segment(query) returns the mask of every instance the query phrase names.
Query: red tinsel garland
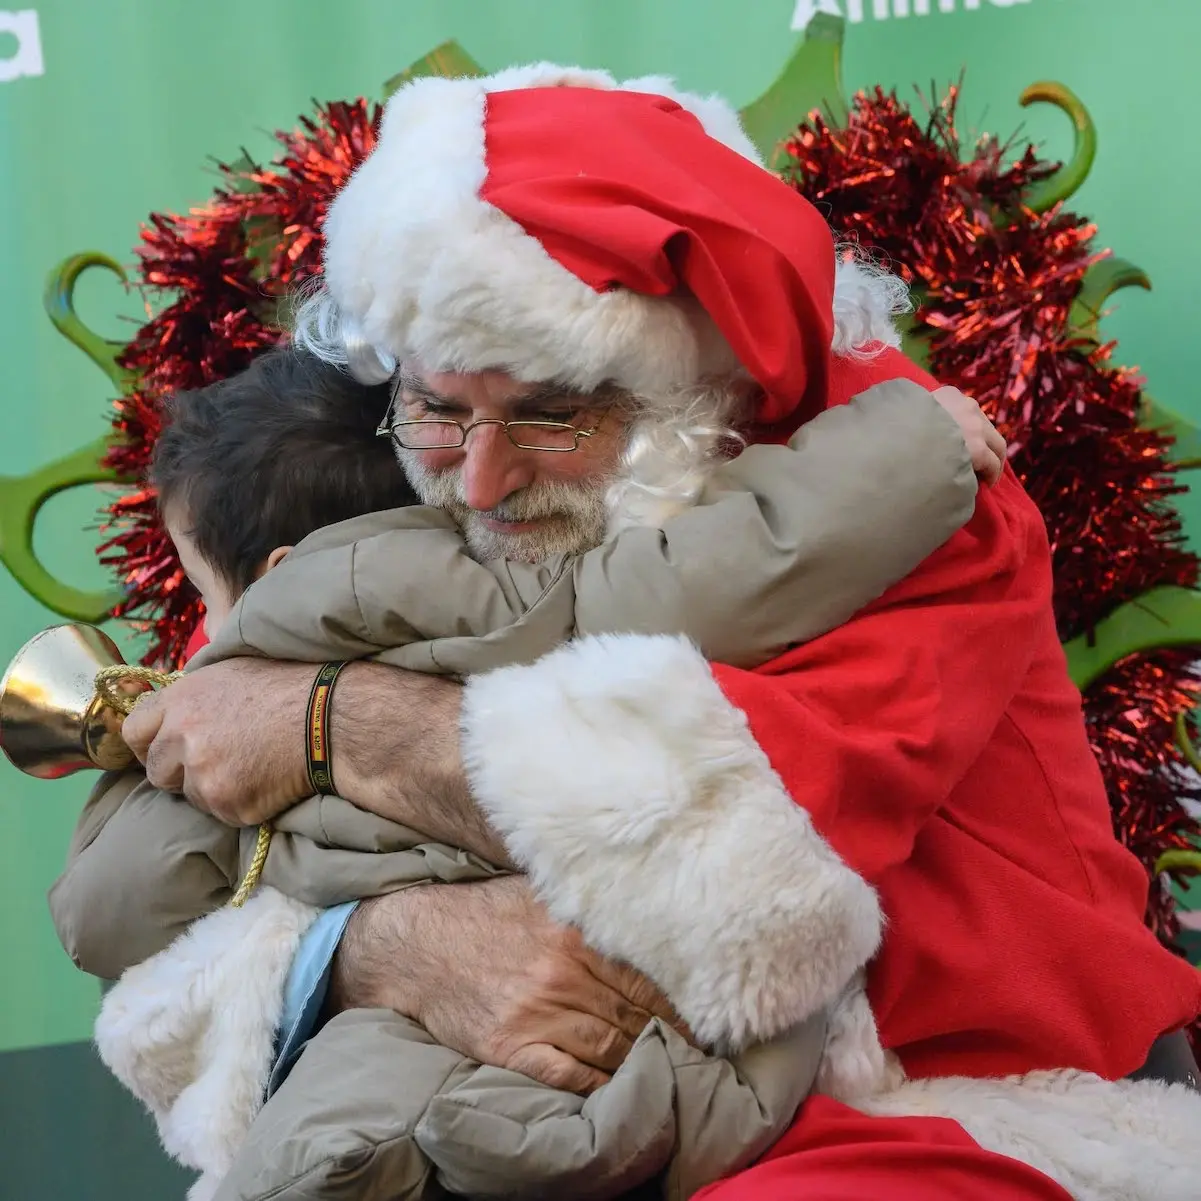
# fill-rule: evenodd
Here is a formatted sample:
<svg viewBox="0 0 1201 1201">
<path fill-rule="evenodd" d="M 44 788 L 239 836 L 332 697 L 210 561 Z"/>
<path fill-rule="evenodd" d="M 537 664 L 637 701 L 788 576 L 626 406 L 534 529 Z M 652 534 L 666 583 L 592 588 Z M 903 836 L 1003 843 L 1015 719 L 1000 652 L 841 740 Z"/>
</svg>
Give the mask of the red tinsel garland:
<svg viewBox="0 0 1201 1201">
<path fill-rule="evenodd" d="M 300 129 L 275 135 L 284 149 L 271 167 L 219 165 L 223 183 L 209 204 L 184 216 L 153 215 L 138 248 L 141 282 L 148 299 L 167 298 L 169 303 L 141 329 L 119 360 L 138 380 L 132 393 L 116 402 L 115 440 L 106 462 L 128 479 L 144 480 L 160 425 L 162 398 L 176 390 L 199 386 L 234 374 L 282 336 L 277 309 L 296 285 L 320 271 L 320 229 L 328 202 L 374 146 L 381 109 L 361 100 L 320 107 L 314 119 L 302 119 Z M 110 505 L 100 559 L 116 569 L 126 595 L 113 614 L 145 624 L 153 636 L 145 661 L 176 666 L 201 615 L 200 604 L 159 521 L 152 490 L 144 486 Z"/>
<path fill-rule="evenodd" d="M 965 158 L 955 129 L 956 88 L 921 123 L 896 97 L 880 90 L 857 97 L 846 129 L 833 129 L 817 115 L 801 126 L 787 147 L 790 182 L 824 210 L 835 229 L 853 232 L 857 244 L 908 278 L 920 299 L 913 332 L 927 343 L 931 372 L 979 399 L 1010 441 L 1011 464 L 1044 514 L 1053 550 L 1056 616 L 1064 640 L 1087 631 L 1118 605 L 1160 585 L 1195 586 L 1199 560 L 1184 548 L 1178 517 L 1166 500 L 1182 491 L 1167 460 L 1168 438 L 1138 425 L 1140 381 L 1132 371 L 1111 364 L 1112 345 L 1101 345 L 1071 325 L 1072 308 L 1086 271 L 1103 256 L 1093 249 L 1095 227 L 1058 207 L 1039 216 L 1022 205 L 1025 192 L 1056 169 L 1027 150 L 1012 162 L 996 140 L 984 139 Z M 1166 651 L 1122 662 L 1089 689 L 1084 699 L 1090 736 L 1105 775 L 1118 835 L 1150 870 L 1163 850 L 1188 846 L 1201 832 L 1180 801 L 1201 796 L 1201 787 L 1186 773 L 1172 734 L 1176 715 L 1191 709 L 1201 688 L 1187 651 Z M 1178 929 L 1169 892 L 1152 888 L 1147 921 L 1166 942 Z"/>
<path fill-rule="evenodd" d="M 1110 349 L 1071 329 L 1071 308 L 1086 270 L 1101 256 L 1091 248 L 1095 227 L 1061 210 L 1035 216 L 1020 204 L 1026 189 L 1055 170 L 1028 149 L 1013 161 L 996 141 L 984 140 L 964 162 L 954 124 L 954 89 L 923 124 L 891 94 L 859 95 L 846 130 L 834 130 L 814 116 L 789 143 L 793 180 L 832 220 L 913 282 L 922 300 L 914 328 L 928 341 L 932 371 L 986 403 L 1010 442 L 1013 465 L 1042 509 L 1053 541 L 1057 616 L 1064 639 L 1090 628 L 1116 605 L 1161 584 L 1194 585 L 1198 561 L 1182 547 L 1177 517 L 1165 501 L 1179 490 L 1165 457 L 1167 440 L 1138 426 L 1139 381 L 1129 370 L 1110 365 Z M 129 479 L 143 479 L 158 428 L 162 396 L 229 375 L 281 337 L 276 308 L 292 287 L 320 270 L 320 226 L 328 201 L 374 144 L 380 111 L 363 101 L 326 106 L 294 132 L 276 135 L 284 151 L 270 167 L 222 165 L 223 185 L 208 205 L 185 216 L 153 216 L 138 251 L 144 289 L 169 303 L 143 327 L 122 358 L 139 385 L 115 406 L 118 438 L 108 461 Z M 1176 714 L 1192 705 L 1199 687 L 1186 651 L 1167 651 L 1121 663 L 1085 695 L 1090 735 L 1103 769 L 1119 835 L 1149 869 L 1163 850 L 1187 845 L 1199 832 L 1179 800 L 1201 791 L 1182 771 L 1171 733 Z M 157 517 L 152 491 L 145 486 L 113 503 L 102 557 L 119 571 L 127 596 L 115 613 L 147 624 L 153 635 L 147 661 L 176 665 L 201 612 Z M 1166 942 L 1177 930 L 1166 889 L 1155 887 L 1147 920 Z"/>
</svg>

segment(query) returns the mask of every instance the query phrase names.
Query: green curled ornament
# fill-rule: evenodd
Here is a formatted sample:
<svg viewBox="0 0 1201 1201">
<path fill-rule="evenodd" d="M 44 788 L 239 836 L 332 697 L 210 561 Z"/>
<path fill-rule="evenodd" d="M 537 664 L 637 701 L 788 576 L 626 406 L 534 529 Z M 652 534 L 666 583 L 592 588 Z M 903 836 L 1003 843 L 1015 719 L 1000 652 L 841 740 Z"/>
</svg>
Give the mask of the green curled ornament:
<svg viewBox="0 0 1201 1201">
<path fill-rule="evenodd" d="M 1032 186 L 1026 196 L 1026 205 L 1037 214 L 1047 211 L 1071 196 L 1081 187 L 1092 168 L 1097 150 L 1097 134 L 1095 125 L 1086 107 L 1070 88 L 1060 83 L 1045 81 L 1029 85 L 1018 99 L 1023 108 L 1038 103 L 1050 104 L 1064 112 L 1072 122 L 1074 134 L 1073 154 L 1054 174 Z"/>
<path fill-rule="evenodd" d="M 53 496 L 80 486 L 119 481 L 115 472 L 102 464 L 112 437 L 101 437 L 69 454 L 21 476 L 0 476 L 0 560 L 26 592 L 52 611 L 71 620 L 95 624 L 104 621 L 120 598 L 118 591 L 89 592 L 67 584 L 56 578 L 39 559 L 34 546 L 34 529 L 39 512 Z M 117 363 L 125 344 L 98 336 L 83 323 L 74 306 L 75 287 L 81 275 L 94 268 L 103 268 L 127 284 L 127 274 L 121 265 L 104 254 L 89 252 L 69 257 L 50 273 L 44 292 L 44 307 L 55 327 L 94 362 L 118 389 L 127 390 L 131 378 Z"/>
</svg>

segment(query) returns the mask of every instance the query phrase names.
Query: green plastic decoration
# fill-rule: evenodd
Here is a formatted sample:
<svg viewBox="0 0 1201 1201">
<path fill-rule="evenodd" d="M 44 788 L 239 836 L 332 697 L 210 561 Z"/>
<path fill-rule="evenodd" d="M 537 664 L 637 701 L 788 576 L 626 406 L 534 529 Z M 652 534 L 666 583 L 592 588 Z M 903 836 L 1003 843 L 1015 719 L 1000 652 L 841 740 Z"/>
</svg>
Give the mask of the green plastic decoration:
<svg viewBox="0 0 1201 1201">
<path fill-rule="evenodd" d="M 48 608 L 67 619 L 95 624 L 104 621 L 120 597 L 116 591 L 88 592 L 59 581 L 40 561 L 34 547 L 34 530 L 39 511 L 53 496 L 83 485 L 118 481 L 114 472 L 102 465 L 110 439 L 102 437 L 61 458 L 22 476 L 0 476 L 0 559 L 23 589 Z M 87 328 L 75 310 L 74 291 L 80 276 L 94 268 L 104 268 L 127 284 L 127 276 L 121 265 L 105 255 L 93 252 L 71 256 L 50 273 L 44 292 L 44 306 L 55 327 L 90 358 L 119 390 L 129 386 L 129 376 L 116 362 L 125 344 L 103 338 Z"/>
<path fill-rule="evenodd" d="M 1201 774 L 1201 757 L 1198 753 L 1189 735 L 1186 719 L 1184 713 L 1177 713 L 1174 724 L 1176 743 L 1188 765 L 1195 771 Z"/>
<path fill-rule="evenodd" d="M 740 110 L 740 118 L 749 137 L 769 165 L 777 167 L 783 142 L 792 134 L 806 114 L 819 109 L 832 126 L 842 126 L 847 120 L 848 108 L 843 95 L 841 68 L 844 22 L 840 17 L 819 12 L 810 22 L 800 43 L 773 84 L 759 98 Z"/>
<path fill-rule="evenodd" d="M 449 40 L 388 80 L 384 85 L 383 97 L 385 101 L 402 86 L 414 79 L 433 76 L 447 78 L 475 78 L 486 73 L 455 40 Z"/>
<path fill-rule="evenodd" d="M 104 622 L 121 595 L 115 592 L 88 592 L 64 583 L 53 576 L 37 557 L 33 543 L 34 528 L 40 508 L 55 495 L 85 484 L 116 481 L 115 473 L 100 465 L 109 440 L 102 438 L 62 458 L 21 477 L 0 476 L 0 559 L 23 589 L 48 608 L 70 620 L 96 624 Z"/>
<path fill-rule="evenodd" d="M 1047 103 L 1059 108 L 1072 120 L 1074 134 L 1074 144 L 1072 156 L 1051 176 L 1032 187 L 1026 197 L 1026 205 L 1036 213 L 1045 212 L 1074 194 L 1082 186 L 1094 163 L 1097 147 L 1096 128 L 1085 106 L 1070 88 L 1060 83 L 1044 81 L 1028 86 L 1021 95 L 1020 104 L 1024 107 L 1037 103 Z"/>
<path fill-rule="evenodd" d="M 74 298 L 76 284 L 84 273 L 94 268 L 102 268 L 117 276 L 123 286 L 128 287 L 128 277 L 124 268 L 109 256 L 96 252 L 87 252 L 67 258 L 49 274 L 44 292 L 43 301 L 45 310 L 60 333 L 85 353 L 105 374 L 117 389 L 126 391 L 131 383 L 131 376 L 117 363 L 126 343 L 103 338 L 86 327 L 75 309 Z"/>
<path fill-rule="evenodd" d="M 1100 343 L 1099 322 L 1105 314 L 1105 302 L 1121 288 L 1138 287 L 1149 291 L 1152 287 L 1150 279 L 1140 268 L 1124 259 L 1110 257 L 1090 267 L 1086 273 L 1069 316 L 1070 327 L 1080 336 L 1094 343 Z"/>
<path fill-rule="evenodd" d="M 1111 257 L 1093 266 L 1086 274 L 1070 315 L 1070 325 L 1079 336 L 1095 344 L 1101 344 L 1100 321 L 1106 314 L 1105 303 L 1120 289 L 1131 287 L 1152 290 L 1151 280 L 1142 269 L 1124 259 Z M 1144 392 L 1139 422 L 1146 427 L 1161 430 L 1174 439 L 1170 455 L 1178 470 L 1194 470 L 1201 467 L 1201 430 L 1192 422 Z"/>
<path fill-rule="evenodd" d="M 1201 851 L 1178 849 L 1164 852 L 1156 861 L 1153 872 L 1156 876 L 1165 871 L 1174 871 L 1182 869 L 1189 869 L 1201 871 Z"/>
<path fill-rule="evenodd" d="M 1082 692 L 1118 662 L 1130 655 L 1156 649 L 1196 645 L 1201 648 L 1201 593 L 1185 588 L 1166 587 L 1156 589 L 1120 606 L 1098 623 L 1091 634 L 1082 634 L 1064 644 L 1071 679 Z"/>
<path fill-rule="evenodd" d="M 1179 471 L 1189 471 L 1201 468 L 1201 430 L 1193 421 L 1151 397 L 1144 396 L 1140 422 L 1146 427 L 1161 430 L 1173 438 L 1174 442 L 1170 452 L 1170 456 Z"/>
<path fill-rule="evenodd" d="M 1099 325 L 1106 313 L 1105 303 L 1120 289 L 1131 287 L 1152 290 L 1151 281 L 1143 270 L 1127 260 L 1111 257 L 1095 265 L 1087 272 L 1070 316 L 1070 325 L 1081 338 L 1098 345 L 1102 342 Z M 1155 399 L 1144 391 L 1139 420 L 1144 427 L 1162 430 L 1174 440 L 1169 455 L 1179 471 L 1201 468 L 1201 431 L 1194 423 Z"/>
</svg>

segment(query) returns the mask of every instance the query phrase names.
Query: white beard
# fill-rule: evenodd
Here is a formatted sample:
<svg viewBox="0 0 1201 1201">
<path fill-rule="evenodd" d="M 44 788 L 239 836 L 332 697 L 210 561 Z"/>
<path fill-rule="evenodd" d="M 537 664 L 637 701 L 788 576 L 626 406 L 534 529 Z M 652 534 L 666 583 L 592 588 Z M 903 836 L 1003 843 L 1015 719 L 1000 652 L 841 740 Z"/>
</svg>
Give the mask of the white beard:
<svg viewBox="0 0 1201 1201">
<path fill-rule="evenodd" d="M 420 453 L 398 447 L 397 454 L 402 467 L 422 503 L 447 511 L 460 527 L 472 555 L 479 561 L 502 559 L 535 562 L 563 554 L 575 554 L 591 549 L 604 541 L 608 518 L 606 499 L 610 482 L 594 478 L 568 484 L 562 481 L 544 481 L 515 492 L 494 508 L 483 513 L 470 507 L 465 501 L 460 470 L 431 471 L 420 461 Z M 513 522 L 538 521 L 536 529 L 511 533 L 496 532 L 484 523 L 488 519 Z"/>
</svg>

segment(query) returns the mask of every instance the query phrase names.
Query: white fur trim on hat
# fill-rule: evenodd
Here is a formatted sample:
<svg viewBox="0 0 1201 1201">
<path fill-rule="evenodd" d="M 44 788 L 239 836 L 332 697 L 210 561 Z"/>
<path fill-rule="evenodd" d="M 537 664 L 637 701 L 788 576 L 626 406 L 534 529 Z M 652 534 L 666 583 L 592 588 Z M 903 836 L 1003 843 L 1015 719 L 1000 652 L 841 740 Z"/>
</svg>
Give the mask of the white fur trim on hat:
<svg viewBox="0 0 1201 1201">
<path fill-rule="evenodd" d="M 420 78 L 398 91 L 387 106 L 377 147 L 332 202 L 325 224 L 325 281 L 298 313 L 296 341 L 328 361 L 346 363 L 367 383 L 385 379 L 401 357 L 415 357 L 430 370 L 467 371 L 502 369 L 525 381 L 558 381 L 587 392 L 608 381 L 646 398 L 668 393 L 738 369 L 734 352 L 700 304 L 688 296 L 650 297 L 622 288 L 600 294 L 549 256 L 537 239 L 479 196 L 486 177 L 484 115 L 488 93 L 550 85 L 638 91 L 668 96 L 697 117 L 708 134 L 759 166 L 763 162 L 742 128 L 737 114 L 723 99 L 685 93 L 658 75 L 619 83 L 605 72 L 544 64 L 510 69 L 483 79 Z M 872 343 L 898 344 L 892 316 L 906 305 L 901 281 L 851 261 L 837 266 L 833 349 L 845 353 Z"/>
<path fill-rule="evenodd" d="M 552 259 L 535 238 L 479 196 L 485 180 L 485 103 L 488 92 L 543 86 L 618 87 L 607 73 L 541 65 L 507 70 L 487 79 L 420 79 L 397 92 L 387 106 L 377 147 L 334 200 L 326 220 L 325 276 L 331 297 L 357 335 L 388 360 L 414 355 L 428 369 L 466 371 L 501 369 L 528 381 L 557 380 L 588 392 L 608 380 L 638 393 L 656 393 L 736 366 L 733 353 L 699 304 L 688 298 L 650 298 L 623 288 L 600 294 Z M 716 124 L 739 152 L 757 158 L 731 111 Z M 675 92 L 662 80 L 645 80 L 689 108 L 716 114 L 723 105 Z"/>
<path fill-rule="evenodd" d="M 791 799 L 752 736 L 745 715 L 725 700 L 700 652 L 682 637 L 629 635 L 582 638 L 525 667 L 505 668 L 470 679 L 465 690 L 462 724 L 464 753 L 474 794 L 556 920 L 577 926 L 590 947 L 636 966 L 659 986 L 702 1043 L 727 1051 L 778 1035 L 834 1001 L 878 947 L 883 919 L 874 890 L 845 864 L 816 831 L 808 814 Z"/>
</svg>

